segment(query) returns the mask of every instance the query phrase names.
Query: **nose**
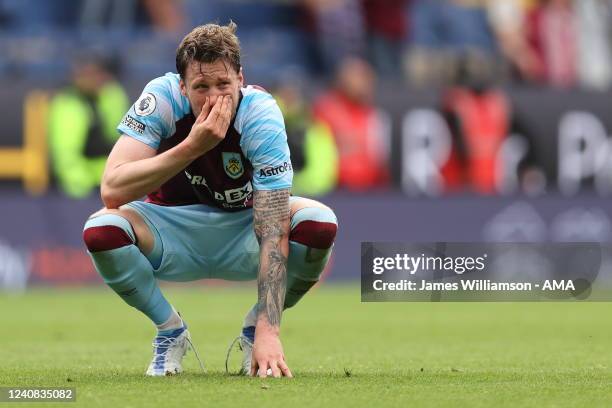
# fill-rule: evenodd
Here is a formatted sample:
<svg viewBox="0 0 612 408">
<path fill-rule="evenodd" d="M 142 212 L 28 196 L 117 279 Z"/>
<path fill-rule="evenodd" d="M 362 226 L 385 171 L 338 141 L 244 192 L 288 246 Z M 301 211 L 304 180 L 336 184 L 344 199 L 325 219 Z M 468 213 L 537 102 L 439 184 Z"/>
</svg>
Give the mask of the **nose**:
<svg viewBox="0 0 612 408">
<path fill-rule="evenodd" d="M 222 94 L 218 93 L 211 93 L 209 96 L 210 104 L 213 105 L 215 104 L 218 98 L 222 96 Z"/>
<path fill-rule="evenodd" d="M 211 106 L 214 106 L 218 98 L 220 98 L 224 96 L 230 96 L 231 98 L 231 94 L 226 92 L 219 92 L 211 95 L 209 95 L 210 101 Z"/>
</svg>

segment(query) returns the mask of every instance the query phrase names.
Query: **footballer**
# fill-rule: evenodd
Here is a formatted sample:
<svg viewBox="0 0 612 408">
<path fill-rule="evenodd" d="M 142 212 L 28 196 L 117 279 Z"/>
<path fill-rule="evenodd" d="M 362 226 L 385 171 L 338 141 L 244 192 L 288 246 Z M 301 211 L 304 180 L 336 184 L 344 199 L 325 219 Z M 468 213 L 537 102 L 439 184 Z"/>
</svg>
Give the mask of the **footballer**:
<svg viewBox="0 0 612 408">
<path fill-rule="evenodd" d="M 257 302 L 246 314 L 239 337 L 243 352 L 241 372 L 248 375 L 291 377 L 280 339 L 281 316 L 284 309 L 294 306 L 318 280 L 330 256 L 337 229 L 337 220 L 331 209 L 313 200 L 291 196 L 292 170 L 283 117 L 273 97 L 257 86 L 245 86 L 241 64 L 241 52 L 235 23 L 226 25 L 208 24 L 194 28 L 181 42 L 176 53 L 176 73 L 169 73 L 148 83 L 139 98 L 124 116 L 117 130 L 122 134 L 109 156 L 101 185 L 101 195 L 105 208 L 91 216 L 85 223 L 83 237 L 96 269 L 107 285 L 129 305 L 139 310 L 155 324 L 154 356 L 145 374 L 152 376 L 172 375 L 182 372 L 182 359 L 191 343 L 187 324 L 160 291 L 157 280 L 188 281 L 211 278 L 236 281 L 257 279 Z"/>
</svg>

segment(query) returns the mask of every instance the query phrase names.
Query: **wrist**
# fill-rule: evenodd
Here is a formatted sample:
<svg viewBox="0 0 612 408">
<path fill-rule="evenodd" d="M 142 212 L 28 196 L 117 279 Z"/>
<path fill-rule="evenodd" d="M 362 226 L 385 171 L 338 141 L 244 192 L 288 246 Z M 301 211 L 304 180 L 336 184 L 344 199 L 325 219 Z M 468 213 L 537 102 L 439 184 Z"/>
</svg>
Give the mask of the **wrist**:
<svg viewBox="0 0 612 408">
<path fill-rule="evenodd" d="M 280 333 L 280 327 L 271 325 L 267 320 L 263 318 L 259 318 L 256 324 L 255 337 L 272 336 L 279 337 Z"/>
<path fill-rule="evenodd" d="M 178 145 L 181 149 L 181 154 L 190 161 L 194 160 L 206 153 L 205 151 L 202 151 L 202 148 L 194 143 L 189 136 Z"/>
</svg>

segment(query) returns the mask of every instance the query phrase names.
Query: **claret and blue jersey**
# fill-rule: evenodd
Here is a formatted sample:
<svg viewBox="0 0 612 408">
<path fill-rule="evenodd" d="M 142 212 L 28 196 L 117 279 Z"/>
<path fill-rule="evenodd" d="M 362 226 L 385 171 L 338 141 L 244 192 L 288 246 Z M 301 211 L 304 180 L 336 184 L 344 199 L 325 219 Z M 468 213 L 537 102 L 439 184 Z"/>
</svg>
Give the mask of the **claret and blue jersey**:
<svg viewBox="0 0 612 408">
<path fill-rule="evenodd" d="M 169 206 L 196 204 L 200 203 L 230 211 L 236 211 L 252 207 L 253 190 L 290 189 L 293 175 L 283 117 L 275 101 L 271 95 L 257 87 L 248 86 L 241 89 L 241 95 L 236 114 L 224 139 L 214 148 L 194 161 L 182 172 L 176 175 L 147 197 L 148 202 Z M 148 83 L 141 96 L 126 114 L 117 129 L 121 133 L 134 138 L 155 149 L 160 153 L 174 147 L 187 137 L 195 120 L 188 99 L 180 93 L 178 74 L 169 73 Z"/>
</svg>

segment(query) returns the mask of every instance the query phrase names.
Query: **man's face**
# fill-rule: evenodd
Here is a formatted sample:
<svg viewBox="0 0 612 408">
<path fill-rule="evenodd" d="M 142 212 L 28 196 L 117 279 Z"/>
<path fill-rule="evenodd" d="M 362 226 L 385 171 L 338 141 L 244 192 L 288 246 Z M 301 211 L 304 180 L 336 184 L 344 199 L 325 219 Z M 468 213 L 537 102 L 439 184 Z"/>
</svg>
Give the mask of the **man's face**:
<svg viewBox="0 0 612 408">
<path fill-rule="evenodd" d="M 193 114 L 197 117 L 200 113 L 207 97 L 209 98 L 212 107 L 219 96 L 228 95 L 232 97 L 232 117 L 235 116 L 238 104 L 240 88 L 243 86 L 243 78 L 242 71 L 237 73 L 231 66 L 231 65 L 223 60 L 218 60 L 213 63 L 203 63 L 195 61 L 188 65 L 185 74 L 185 78 L 180 79 L 180 85 L 181 93 L 188 98 Z"/>
<path fill-rule="evenodd" d="M 105 84 L 111 79 L 110 74 L 105 71 L 102 67 L 93 63 L 84 62 L 86 63 L 79 63 L 74 66 L 72 74 L 74 85 L 82 92 L 92 95 L 96 95 Z"/>
<path fill-rule="evenodd" d="M 357 103 L 369 104 L 373 100 L 375 81 L 375 75 L 373 69 L 365 61 L 355 58 L 351 58 L 344 61 L 339 69 L 337 80 L 340 90 L 350 99 Z"/>
</svg>

